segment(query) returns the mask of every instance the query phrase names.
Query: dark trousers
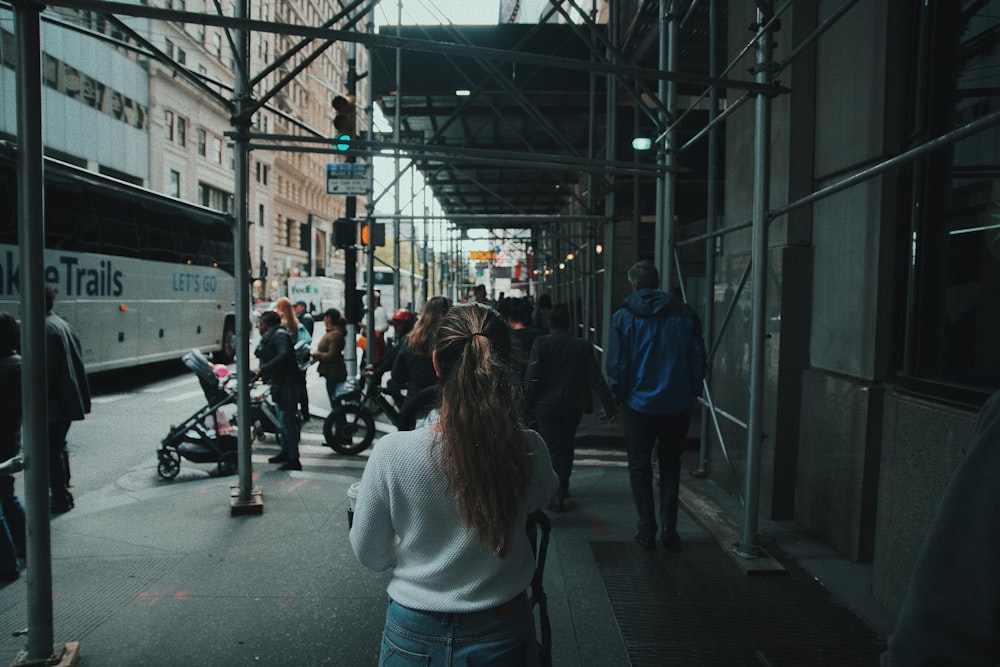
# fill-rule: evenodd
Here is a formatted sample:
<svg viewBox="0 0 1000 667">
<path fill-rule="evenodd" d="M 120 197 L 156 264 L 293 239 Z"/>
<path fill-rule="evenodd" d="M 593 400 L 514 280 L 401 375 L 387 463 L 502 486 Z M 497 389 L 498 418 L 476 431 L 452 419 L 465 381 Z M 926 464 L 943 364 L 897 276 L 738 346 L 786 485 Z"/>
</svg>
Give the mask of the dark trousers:
<svg viewBox="0 0 1000 667">
<path fill-rule="evenodd" d="M 0 475 L 0 573 L 8 573 L 17 569 L 17 561 L 25 559 L 26 551 L 25 520 L 24 508 L 15 493 L 15 479 L 13 475 Z"/>
<path fill-rule="evenodd" d="M 660 478 L 660 521 L 663 535 L 667 536 L 676 532 L 681 457 L 691 417 L 691 410 L 670 414 L 642 414 L 625 406 L 623 410 L 623 421 L 631 489 L 638 516 L 637 530 L 641 536 L 651 539 L 656 535 L 657 527 L 652 480 L 652 453 L 655 446 L 657 452 Z"/>
<path fill-rule="evenodd" d="M 558 408 L 550 410 L 537 406 L 535 412 L 538 432 L 546 442 L 554 470 L 559 480 L 559 488 L 556 495 L 558 499 L 566 498 L 575 452 L 575 434 L 582 417 L 582 410 L 565 408 Z"/>
<path fill-rule="evenodd" d="M 70 420 L 50 421 L 48 425 L 49 437 L 49 470 L 51 497 L 52 504 L 63 505 L 72 504 L 73 498 L 67 487 L 69 482 L 69 457 L 66 442 L 66 436 L 71 424 Z"/>
</svg>

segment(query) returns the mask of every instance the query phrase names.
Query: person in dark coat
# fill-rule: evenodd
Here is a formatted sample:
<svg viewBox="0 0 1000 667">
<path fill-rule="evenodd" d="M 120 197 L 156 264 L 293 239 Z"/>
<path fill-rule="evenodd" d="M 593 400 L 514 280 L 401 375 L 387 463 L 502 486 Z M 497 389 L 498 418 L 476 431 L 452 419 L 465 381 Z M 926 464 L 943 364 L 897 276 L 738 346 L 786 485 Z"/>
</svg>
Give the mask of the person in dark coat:
<svg viewBox="0 0 1000 667">
<path fill-rule="evenodd" d="M 406 412 L 421 390 L 436 384 L 437 376 L 433 366 L 432 353 L 434 339 L 441 319 L 448 311 L 451 304 L 448 298 L 441 296 L 435 296 L 428 300 L 420 314 L 416 324 L 404 340 L 393 363 L 391 375 L 392 384 L 406 387 L 406 397 L 400 412 Z"/>
<path fill-rule="evenodd" d="M 565 306 L 555 305 L 549 313 L 549 334 L 538 337 L 533 343 L 529 356 L 525 375 L 526 393 L 526 412 L 534 417 L 538 431 L 547 444 L 553 467 L 559 479 L 559 487 L 547 506 L 550 511 L 565 512 L 565 500 L 568 495 L 575 448 L 575 434 L 584 412 L 592 411 L 592 392 L 597 393 L 609 422 L 613 422 L 617 409 L 609 388 L 600 371 L 591 344 L 585 340 L 570 335 L 570 316 Z"/>
<path fill-rule="evenodd" d="M 70 469 L 66 437 L 72 422 L 84 419 L 91 409 L 91 399 L 88 381 L 83 362 L 80 342 L 70 325 L 53 311 L 55 292 L 53 287 L 46 287 L 46 313 L 45 324 L 48 378 L 48 406 L 50 500 L 51 511 L 56 514 L 70 511 L 76 505 L 69 489 Z"/>
<path fill-rule="evenodd" d="M 895 627 L 881 660 L 882 667 L 957 665 L 986 667 L 1000 664 L 1000 594 L 996 558 L 1000 543 L 997 520 L 1000 515 L 1000 496 L 995 477 L 1000 467 L 1000 394 L 999 390 L 993 394 L 981 408 L 968 450 L 946 489 L 937 512 L 924 539 Z"/>
<path fill-rule="evenodd" d="M 661 543 L 670 551 L 681 551 L 681 541 L 676 531 L 681 460 L 694 402 L 701 392 L 706 366 L 706 356 L 700 320 L 690 306 L 676 301 L 659 288 L 659 273 L 651 261 L 643 260 L 633 265 L 627 274 L 633 291 L 612 317 L 606 360 L 607 375 L 612 393 L 623 405 L 623 418 L 631 488 L 638 516 L 636 542 L 645 550 L 654 549 L 657 521 L 653 488 L 652 453 L 655 447 L 660 474 L 659 485 Z"/>
<path fill-rule="evenodd" d="M 19 327 L 14 317 L 7 313 L 0 313 L 0 386 L 6 387 L 5 400 L 0 402 L 0 463 L 15 457 L 20 453 L 22 411 L 21 388 L 21 358 L 19 354 Z M 19 560 L 24 561 L 26 554 L 25 513 L 15 491 L 15 476 L 3 473 L 0 477 L 0 582 L 8 582 L 19 578 Z"/>
<path fill-rule="evenodd" d="M 261 314 L 259 326 L 262 337 L 255 352 L 260 361 L 258 372 L 261 377 L 270 383 L 272 396 L 278 415 L 282 451 L 268 460 L 273 463 L 282 463 L 281 470 L 302 470 L 299 455 L 300 426 L 296 415 L 300 392 L 300 379 L 301 373 L 295 359 L 293 338 L 293 334 L 281 324 L 281 317 L 276 311 L 267 311 Z"/>
<path fill-rule="evenodd" d="M 527 299 L 515 298 L 510 298 L 505 301 L 505 314 L 508 325 L 511 329 L 511 335 L 516 345 L 513 355 L 515 370 L 522 385 L 522 391 L 526 390 L 525 377 L 529 355 L 534 341 L 539 337 L 545 334 L 545 331 L 532 326 L 532 308 Z"/>
</svg>

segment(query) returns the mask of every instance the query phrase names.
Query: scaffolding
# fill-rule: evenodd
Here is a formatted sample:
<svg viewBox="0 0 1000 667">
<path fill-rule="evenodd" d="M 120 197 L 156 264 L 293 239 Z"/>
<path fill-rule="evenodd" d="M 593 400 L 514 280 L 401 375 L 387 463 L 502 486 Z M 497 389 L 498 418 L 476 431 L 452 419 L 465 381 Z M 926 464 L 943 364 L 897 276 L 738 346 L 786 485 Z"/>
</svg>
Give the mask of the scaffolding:
<svg viewBox="0 0 1000 667">
<path fill-rule="evenodd" d="M 704 389 L 698 474 L 707 474 L 710 465 L 709 446 L 713 434 L 739 486 L 744 512 L 738 553 L 750 559 L 760 554 L 758 523 L 764 404 L 769 227 L 775 220 L 999 125 L 1000 112 L 994 111 L 787 203 L 771 202 L 771 126 L 774 100 L 790 92 L 777 78 L 857 5 L 857 0 L 845 0 L 790 50 L 785 61 L 774 60 L 775 34 L 794 3 L 757 0 L 753 34 L 721 70 L 716 55 L 727 42 L 719 33 L 723 0 L 660 0 L 640 2 L 630 23 L 623 2 L 609 0 L 607 25 L 597 24 L 596 2 L 588 12 L 572 0 L 552 0 L 541 22 L 560 16 L 588 50 L 584 59 L 484 47 L 462 40 L 458 29 L 452 42 L 373 32 L 370 18 L 377 1 L 354 0 L 323 25 L 310 26 L 250 20 L 247 0 L 239 0 L 234 16 L 190 12 L 102 0 L 61 0 L 49 4 L 95 12 L 117 21 L 116 15 L 217 26 L 230 31 L 236 58 L 231 100 L 207 88 L 204 95 L 231 110 L 235 162 L 236 276 L 249 275 L 247 239 L 249 157 L 252 150 L 332 152 L 328 135 L 300 125 L 305 136 L 254 133 L 249 119 L 328 46 L 338 41 L 395 51 L 397 96 L 406 93 L 401 61 L 403 52 L 471 59 L 496 77 L 539 126 L 548 126 L 544 113 L 497 64 L 541 65 L 589 76 L 585 144 L 570 143 L 557 152 L 523 154 L 434 143 L 434 135 L 420 144 L 402 142 L 401 105 L 396 105 L 392 141 L 375 140 L 372 130 L 351 149 L 362 159 L 392 150 L 396 177 L 382 192 L 371 191 L 364 218 L 374 221 L 376 204 L 392 190 L 395 264 L 399 267 L 400 220 L 449 221 L 423 243 L 448 243 L 450 259 L 458 257 L 457 231 L 468 227 L 533 229 L 532 245 L 571 267 L 535 284 L 534 291 L 549 287 L 561 298 L 579 304 L 579 332 L 602 351 L 615 303 L 617 268 L 638 258 L 636 240 L 643 223 L 639 200 L 644 182 L 655 181 L 654 261 L 667 284 L 687 285 L 681 251 L 703 249 L 704 288 L 700 298 L 709 345 L 709 372 Z M 544 170 L 569 189 L 561 216 L 511 210 L 506 213 L 403 216 L 401 178 L 409 170 L 442 160 Z M 31 1 L 12 4 L 17 38 L 18 135 L 23 327 L 26 341 L 43 341 L 41 159 L 40 6 Z M 727 222 L 720 213 L 720 132 L 734 117 L 753 111 L 753 202 L 745 219 Z M 713 363 L 747 284 L 750 290 L 749 380 L 746 405 L 721 407 L 712 397 Z M 39 464 L 27 468 L 28 503 L 39 508 L 47 505 L 45 397 L 44 349 L 29 343 L 25 350 L 25 447 Z M 29 605 L 29 659 L 45 659 L 53 650 L 48 517 L 38 513 L 31 518 Z M 679 239 L 675 223 L 680 158 L 704 141 L 707 145 L 704 233 Z M 716 242 L 728 235 L 751 231 L 751 257 L 718 323 L 715 317 Z M 656 164 L 618 160 L 619 113 L 629 99 L 636 121 L 646 119 L 655 125 Z M 238 411 L 249 414 L 249 284 L 237 280 Z M 249 71 L 249 35 L 256 30 L 299 38 L 294 47 L 256 75 Z M 678 70 L 682 33 L 698 18 L 708 37 L 705 72 L 695 75 Z M 239 503 L 253 503 L 248 422 L 239 424 Z M 730 456 L 720 418 L 745 430 L 745 464 L 742 472 Z M 266 76 L 305 54 L 268 92 L 254 100 L 251 92 Z M 707 122 L 682 143 L 678 129 L 697 107 L 707 109 Z M 656 40 L 656 67 L 637 66 L 629 54 Z M 680 83 L 704 89 L 682 111 L 678 93 Z M 632 215 L 620 215 L 619 206 L 631 178 Z M 752 53 L 751 79 L 727 78 L 741 66 L 745 66 Z M 438 284 L 457 295 L 456 274 L 451 270 Z M 655 16 L 655 31 L 642 37 L 635 30 Z M 169 63 L 201 89 L 205 85 L 178 63 Z M 557 144 L 562 136 L 557 128 L 545 127 Z M 462 117 L 460 105 L 446 125 Z M 150 48 L 151 58 L 170 59 Z M 333 28 L 347 19 L 347 28 Z"/>
</svg>

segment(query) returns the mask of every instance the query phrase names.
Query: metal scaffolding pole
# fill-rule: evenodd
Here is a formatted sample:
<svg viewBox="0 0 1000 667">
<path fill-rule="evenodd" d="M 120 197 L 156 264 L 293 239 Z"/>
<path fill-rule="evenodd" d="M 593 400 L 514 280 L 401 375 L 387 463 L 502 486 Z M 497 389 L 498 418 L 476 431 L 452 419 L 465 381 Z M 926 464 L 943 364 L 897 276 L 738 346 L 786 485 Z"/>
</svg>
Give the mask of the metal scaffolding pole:
<svg viewBox="0 0 1000 667">
<path fill-rule="evenodd" d="M 251 91 L 248 85 L 250 61 L 250 32 L 244 28 L 235 31 L 234 84 L 234 162 L 235 176 L 234 193 L 235 215 L 234 245 L 236 362 L 237 366 L 237 411 L 240 416 L 251 414 L 249 357 L 250 327 L 249 307 L 250 299 L 250 284 L 248 212 L 250 158 L 249 139 L 251 116 L 249 112 Z M 262 513 L 263 509 L 262 494 L 253 488 L 252 472 L 250 419 L 240 418 L 237 425 L 238 489 L 230 499 L 232 514 Z M 247 18 L 249 0 L 238 0 L 237 16 Z"/>
<path fill-rule="evenodd" d="M 677 111 L 677 85 L 676 81 L 660 80 L 659 85 L 659 94 L 666 106 L 667 111 L 663 118 L 663 124 L 670 127 L 661 146 L 657 148 L 658 161 L 663 170 L 657 175 L 656 252 L 655 263 L 660 273 L 663 289 L 669 292 L 672 273 L 672 246 L 674 234 L 674 217 L 676 205 L 676 179 L 672 171 L 676 163 L 676 133 L 671 122 Z M 678 18 L 675 12 L 675 0 L 659 0 L 660 25 L 659 46 L 659 62 L 661 70 L 674 72 L 677 68 L 679 35 Z"/>
<path fill-rule="evenodd" d="M 771 98 L 767 95 L 758 95 L 755 103 L 754 179 L 752 246 L 752 298 L 749 399 L 745 491 L 745 513 L 741 539 L 737 549 L 739 554 L 749 557 L 757 556 L 760 552 L 758 532 L 758 522 L 764 388 L 766 331 L 767 293 L 768 210 L 770 181 L 770 156 Z M 765 25 L 770 17 L 774 3 L 759 1 L 757 15 L 759 25 L 755 74 L 756 81 L 763 84 L 770 82 L 773 72 L 772 52 L 773 48 L 771 28 Z"/>
<path fill-rule="evenodd" d="M 718 113 L 718 88 L 712 87 L 709 94 L 708 124 L 712 125 L 708 136 L 706 233 L 712 233 L 715 229 L 717 220 L 718 152 L 717 142 L 719 129 L 711 124 Z M 711 340 L 714 328 L 715 258 L 715 238 L 711 237 L 706 240 L 704 249 L 705 265 L 705 280 L 703 300 L 703 333 Z M 709 466 L 710 411 L 701 410 L 699 458 L 696 475 L 703 477 L 708 474 Z M 718 0 L 709 0 L 709 76 L 716 76 L 717 58 Z M 707 392 L 711 390 L 711 363 L 706 370 L 705 387 Z"/>
<path fill-rule="evenodd" d="M 614 261 L 616 228 L 614 175 L 606 191 L 604 212 L 608 222 L 605 226 L 604 242 L 605 266 L 602 289 L 606 297 L 603 302 L 601 315 L 605 346 L 610 333 L 613 308 L 611 295 L 614 289 Z M 609 75 L 606 84 L 607 95 L 606 106 L 606 156 L 611 155 L 616 143 L 616 89 L 614 77 Z M 608 23 L 608 33 L 614 46 L 618 41 L 618 24 L 617 15 L 619 3 L 615 0 L 609 0 Z M 590 189 L 594 188 L 597 183 L 591 173 Z"/>
<path fill-rule="evenodd" d="M 51 537 L 49 506 L 48 384 L 46 371 L 44 265 L 43 143 L 42 139 L 40 13 L 44 6 L 31 2 L 14 2 L 13 7 L 18 64 L 16 68 L 18 145 L 17 162 L 18 231 L 20 242 L 21 341 L 23 350 L 21 388 L 22 396 L 26 502 L 28 640 L 26 649 L 20 653 L 15 664 L 49 664 L 65 652 L 66 646 L 53 644 Z"/>
</svg>

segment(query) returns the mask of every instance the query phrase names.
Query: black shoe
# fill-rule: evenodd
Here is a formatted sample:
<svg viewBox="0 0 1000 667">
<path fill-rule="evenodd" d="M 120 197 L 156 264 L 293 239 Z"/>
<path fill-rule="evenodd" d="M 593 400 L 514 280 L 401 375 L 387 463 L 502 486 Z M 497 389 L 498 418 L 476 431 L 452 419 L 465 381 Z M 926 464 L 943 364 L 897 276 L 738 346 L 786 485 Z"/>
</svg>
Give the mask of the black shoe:
<svg viewBox="0 0 1000 667">
<path fill-rule="evenodd" d="M 7 572 L 0 572 L 0 582 L 4 583 L 8 583 L 17 580 L 20 576 L 19 571 L 15 569 Z"/>
<path fill-rule="evenodd" d="M 71 510 L 75 507 L 75 504 L 71 502 L 66 502 L 62 503 L 52 503 L 50 506 L 50 512 L 54 515 L 63 514 Z"/>
<path fill-rule="evenodd" d="M 646 536 L 640 534 L 636 534 L 634 539 L 637 544 L 644 550 L 651 551 L 655 549 L 655 543 L 652 537 Z"/>
<path fill-rule="evenodd" d="M 675 553 L 680 553 L 683 548 L 678 534 L 675 531 L 674 533 L 663 535 L 661 542 L 664 548 Z"/>
<path fill-rule="evenodd" d="M 302 467 L 300 462 L 296 460 L 297 461 L 288 461 L 278 468 L 279 470 L 290 471 L 301 471 Z"/>
<path fill-rule="evenodd" d="M 287 453 L 282 452 L 278 454 L 269 458 L 268 461 L 270 463 L 283 463 L 288 461 Z"/>
</svg>

